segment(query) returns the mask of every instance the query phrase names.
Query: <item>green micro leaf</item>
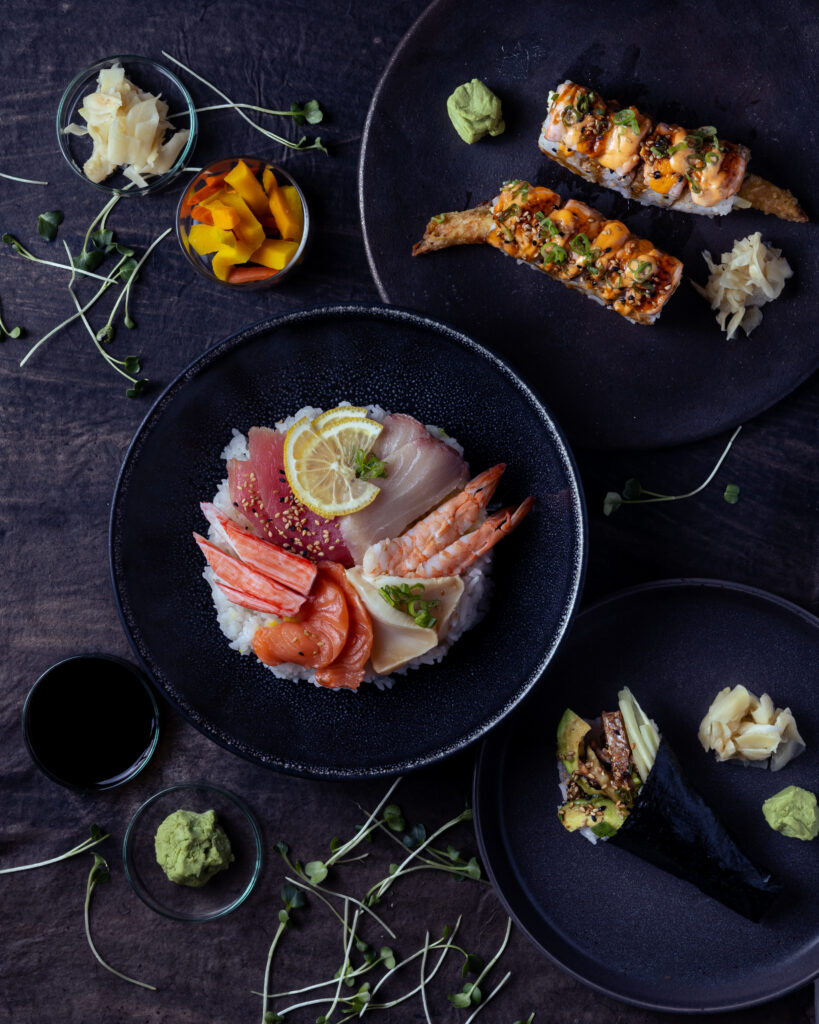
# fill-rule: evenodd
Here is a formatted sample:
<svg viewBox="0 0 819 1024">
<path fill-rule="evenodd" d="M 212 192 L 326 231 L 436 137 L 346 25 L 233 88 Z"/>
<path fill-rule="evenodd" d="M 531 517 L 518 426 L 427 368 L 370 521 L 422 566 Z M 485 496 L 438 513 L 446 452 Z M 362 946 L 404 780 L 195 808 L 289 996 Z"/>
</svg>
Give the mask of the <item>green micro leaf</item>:
<svg viewBox="0 0 819 1024">
<path fill-rule="evenodd" d="M 620 494 L 616 492 L 610 491 L 605 496 L 603 508 L 604 515 L 608 516 L 622 505 L 622 498 Z"/>
<path fill-rule="evenodd" d="M 740 489 L 738 485 L 730 484 L 725 487 L 723 498 L 728 504 L 736 504 L 739 499 Z"/>
<path fill-rule="evenodd" d="M 630 478 L 626 482 L 623 488 L 622 495 L 627 500 L 634 500 L 640 497 L 643 492 L 643 489 L 638 479 Z"/>
<path fill-rule="evenodd" d="M 306 862 L 304 868 L 305 874 L 314 885 L 318 885 L 325 880 L 328 874 L 328 869 L 325 863 L 318 860 Z"/>
<path fill-rule="evenodd" d="M 87 271 L 92 273 L 98 269 L 105 260 L 105 254 L 104 250 L 94 249 L 89 251 L 82 253 L 72 259 L 72 263 L 77 269 Z"/>
<path fill-rule="evenodd" d="M 133 383 L 132 387 L 128 388 L 126 391 L 126 396 L 130 398 L 135 398 L 140 396 L 148 383 L 148 379 L 139 379 Z"/>
<path fill-rule="evenodd" d="M 58 210 L 52 210 L 39 215 L 37 226 L 38 233 L 41 237 L 50 242 L 55 240 L 59 226 L 62 222 L 64 218 L 63 212 Z"/>
</svg>

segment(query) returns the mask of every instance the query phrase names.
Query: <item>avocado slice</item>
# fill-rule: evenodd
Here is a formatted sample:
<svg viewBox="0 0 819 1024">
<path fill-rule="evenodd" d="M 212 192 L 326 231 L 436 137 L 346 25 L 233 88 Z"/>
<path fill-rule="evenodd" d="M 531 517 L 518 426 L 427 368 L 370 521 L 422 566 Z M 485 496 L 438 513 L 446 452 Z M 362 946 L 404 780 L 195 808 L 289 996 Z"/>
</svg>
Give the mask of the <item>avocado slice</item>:
<svg viewBox="0 0 819 1024">
<path fill-rule="evenodd" d="M 569 801 L 560 807 L 558 811 L 559 820 L 568 831 L 574 831 L 584 827 L 590 827 L 593 833 L 600 837 L 607 837 L 613 834 L 623 822 L 625 815 L 620 812 L 612 799 L 604 796 L 599 796 L 592 800 L 586 801 Z"/>
<path fill-rule="evenodd" d="M 560 720 L 557 730 L 557 753 L 570 775 L 576 766 L 584 745 L 584 738 L 590 730 L 589 724 L 570 709 L 566 708 Z"/>
</svg>

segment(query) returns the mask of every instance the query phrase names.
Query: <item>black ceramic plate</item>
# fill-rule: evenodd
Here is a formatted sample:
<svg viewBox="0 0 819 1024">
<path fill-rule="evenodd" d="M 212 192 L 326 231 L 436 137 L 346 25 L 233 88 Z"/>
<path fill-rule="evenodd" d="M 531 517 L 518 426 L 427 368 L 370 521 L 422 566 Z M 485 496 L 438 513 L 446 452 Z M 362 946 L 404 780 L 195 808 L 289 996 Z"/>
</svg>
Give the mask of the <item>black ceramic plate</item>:
<svg viewBox="0 0 819 1024">
<path fill-rule="evenodd" d="M 812 0 L 727 0 L 717 5 L 686 3 L 660 7 L 633 0 L 582 7 L 539 0 L 492 0 L 467 6 L 457 0 L 436 0 L 419 19 L 398 47 L 374 95 L 364 134 L 359 181 L 362 220 L 371 268 L 383 299 L 441 316 L 505 358 L 540 390 L 575 445 L 606 448 L 662 446 L 707 437 L 749 419 L 787 394 L 819 365 L 819 292 L 814 281 L 819 245 L 814 225 L 788 223 L 749 210 L 713 219 L 642 207 L 563 170 L 539 152 L 537 142 L 549 91 L 566 78 L 596 87 L 604 95 L 688 126 L 715 124 L 722 135 L 752 148 L 751 170 L 793 191 L 815 216 L 811 203 L 819 168 L 816 149 L 805 143 L 804 127 L 818 86 L 813 36 L 792 27 L 816 22 Z M 519 177 L 585 201 L 685 261 L 685 279 L 655 326 L 638 326 L 485 246 L 459 247 L 413 259 L 409 254 L 431 215 L 472 206 L 495 195 L 502 180 Z M 741 334 L 727 343 L 706 303 L 691 287 L 688 276 L 703 284 L 708 274 L 700 252 L 708 248 L 717 260 L 736 240 L 758 230 L 787 256 L 796 274 L 750 339 Z M 505 134 L 467 146 L 456 134 L 446 114 L 446 96 L 471 77 L 479 77 L 501 97 L 507 127 Z"/>
<path fill-rule="evenodd" d="M 768 828 L 760 811 L 763 800 L 791 783 L 819 792 L 819 722 L 815 697 L 819 642 L 819 620 L 795 606 L 762 591 L 713 581 L 681 580 L 648 585 L 618 593 L 581 614 L 553 666 L 520 710 L 484 741 L 476 767 L 474 793 L 477 828 L 484 862 L 507 908 L 537 946 L 576 977 L 610 995 L 653 1009 L 691 1012 L 726 1010 L 763 1002 L 807 983 L 819 970 L 819 865 L 814 844 L 784 837 Z M 554 731 L 567 705 L 585 718 L 615 707 L 617 690 L 627 684 L 675 750 L 687 775 L 752 858 L 777 874 L 786 889 L 762 924 L 754 924 L 684 883 L 622 850 L 568 835 L 557 820 L 559 800 Z M 731 763 L 718 764 L 697 742 L 698 724 L 718 690 L 741 683 L 792 709 L 808 750 L 778 773 Z"/>
<path fill-rule="evenodd" d="M 469 339 L 434 321 L 395 309 L 341 306 L 309 310 L 262 322 L 219 343 L 190 366 L 162 395 L 140 428 L 126 456 L 114 496 L 110 532 L 111 571 L 122 620 L 135 651 L 170 701 L 203 733 L 249 760 L 295 773 L 327 777 L 355 777 L 402 772 L 440 759 L 480 737 L 522 698 L 550 660 L 571 619 L 585 568 L 585 512 L 573 461 L 553 420 L 535 395 L 507 367 Z M 219 456 L 235 428 L 269 425 L 307 405 L 329 408 L 343 399 L 412 413 L 425 422 L 439 424 L 463 443 L 469 464 L 477 471 L 502 460 L 509 464 L 497 498 L 512 501 L 533 493 L 537 502 L 527 521 L 497 549 L 491 614 L 481 627 L 465 635 L 440 664 L 400 677 L 389 692 L 365 685 L 359 692 L 339 692 L 278 680 L 254 658 L 230 650 L 217 625 L 200 554 L 190 534 L 204 526 L 198 502 L 211 499 L 225 471 Z"/>
</svg>

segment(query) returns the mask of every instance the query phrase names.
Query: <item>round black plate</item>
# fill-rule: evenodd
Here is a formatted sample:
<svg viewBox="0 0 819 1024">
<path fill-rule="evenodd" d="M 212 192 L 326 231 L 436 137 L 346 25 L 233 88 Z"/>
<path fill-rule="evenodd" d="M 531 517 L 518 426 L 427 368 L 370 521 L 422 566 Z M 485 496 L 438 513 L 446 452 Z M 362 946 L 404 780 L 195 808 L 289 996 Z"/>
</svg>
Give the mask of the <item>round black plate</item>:
<svg viewBox="0 0 819 1024">
<path fill-rule="evenodd" d="M 110 553 L 114 588 L 124 626 L 137 654 L 171 702 L 202 732 L 247 759 L 294 773 L 327 777 L 385 775 L 423 766 L 466 746 L 501 719 L 529 690 L 551 658 L 572 617 L 585 570 L 585 510 L 572 458 L 549 414 L 530 389 L 502 363 L 466 337 L 431 320 L 401 311 L 377 307 L 340 306 L 307 310 L 263 322 L 225 340 L 196 360 L 162 395 L 141 426 L 127 454 L 114 495 L 110 529 Z M 219 456 L 235 427 L 246 433 L 252 425 L 269 425 L 307 405 L 329 408 L 343 399 L 412 413 L 427 423 L 437 423 L 462 442 L 470 465 L 477 471 L 502 460 L 509 464 L 497 498 L 511 502 L 532 493 L 537 502 L 526 523 L 497 550 L 491 611 L 483 625 L 464 636 L 442 663 L 400 677 L 390 692 L 365 685 L 359 692 L 339 692 L 278 680 L 255 659 L 230 650 L 217 625 L 200 554 L 190 534 L 204 526 L 198 502 L 211 499 L 225 471 Z"/>
<path fill-rule="evenodd" d="M 804 129 L 818 85 L 812 35 L 784 27 L 813 24 L 816 12 L 811 0 L 772 0 L 763 4 L 732 0 L 716 5 L 678 4 L 668 10 L 633 0 L 584 7 L 527 0 L 491 0 L 465 8 L 459 0 L 436 0 L 417 21 L 397 49 L 374 95 L 364 134 L 359 181 L 362 221 L 371 268 L 383 299 L 441 316 L 501 355 L 540 390 L 575 446 L 650 448 L 699 439 L 742 423 L 784 397 L 819 365 L 819 298 L 814 275 L 819 246 L 814 225 L 789 223 L 749 210 L 714 219 L 646 208 L 583 181 L 542 155 L 536 146 L 550 89 L 569 77 L 653 115 L 691 126 L 715 124 L 722 135 L 752 148 L 751 170 L 789 189 L 809 205 L 819 170 L 815 147 L 805 146 Z M 472 206 L 497 194 L 501 181 L 519 177 L 585 201 L 685 261 L 684 281 L 655 326 L 638 326 L 485 246 L 463 246 L 413 259 L 410 253 L 431 215 Z M 704 248 L 717 259 L 739 238 L 756 231 L 784 252 L 796 274 L 750 339 L 741 334 L 727 343 L 706 302 L 695 293 L 687 278 L 705 283 Z M 471 77 L 479 77 L 501 97 L 507 127 L 504 135 L 467 145 L 457 135 L 446 114 L 446 96 Z"/>
<path fill-rule="evenodd" d="M 769 1000 L 806 983 L 819 971 L 819 864 L 814 843 L 787 838 L 769 829 L 760 811 L 763 800 L 791 783 L 819 792 L 819 724 L 815 696 L 819 641 L 819 620 L 798 607 L 762 591 L 715 581 L 681 579 L 630 589 L 598 603 L 580 615 L 552 668 L 518 712 L 484 742 L 475 768 L 474 797 L 479 845 L 492 880 L 510 913 L 539 948 L 582 981 L 614 997 L 653 1009 L 689 1012 L 727 1010 Z M 786 889 L 762 924 L 751 923 L 689 885 L 620 850 L 567 834 L 556 819 L 559 802 L 554 731 L 566 706 L 587 718 L 616 706 L 617 690 L 628 685 L 673 746 L 689 779 L 711 804 L 751 858 L 775 872 Z M 718 764 L 697 742 L 698 724 L 718 690 L 741 683 L 757 694 L 768 692 L 778 706 L 790 706 L 808 747 L 805 753 L 777 773 L 731 763 Z"/>
</svg>

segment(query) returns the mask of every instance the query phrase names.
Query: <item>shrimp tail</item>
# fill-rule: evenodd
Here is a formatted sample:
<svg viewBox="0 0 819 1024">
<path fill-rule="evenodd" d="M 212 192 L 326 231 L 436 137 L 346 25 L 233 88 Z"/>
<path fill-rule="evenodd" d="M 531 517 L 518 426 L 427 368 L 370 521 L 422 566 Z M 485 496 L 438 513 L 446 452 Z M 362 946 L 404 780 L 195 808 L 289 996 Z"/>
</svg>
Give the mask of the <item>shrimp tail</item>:
<svg viewBox="0 0 819 1024">
<path fill-rule="evenodd" d="M 487 552 L 501 539 L 513 531 L 528 514 L 534 504 L 534 498 L 530 495 L 516 508 L 510 506 L 489 517 L 475 530 L 463 536 L 415 568 L 412 575 L 419 578 L 436 578 L 461 574 L 471 564 Z"/>
</svg>

